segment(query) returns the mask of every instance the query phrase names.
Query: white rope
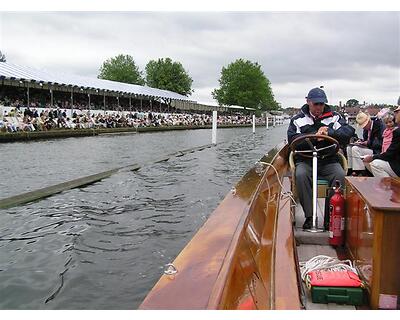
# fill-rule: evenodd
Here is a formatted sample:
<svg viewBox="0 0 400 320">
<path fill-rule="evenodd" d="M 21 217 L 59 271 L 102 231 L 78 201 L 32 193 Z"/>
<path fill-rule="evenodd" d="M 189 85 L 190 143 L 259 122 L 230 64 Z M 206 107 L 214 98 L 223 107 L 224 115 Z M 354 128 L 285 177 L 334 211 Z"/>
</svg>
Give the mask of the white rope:
<svg viewBox="0 0 400 320">
<path fill-rule="evenodd" d="M 350 260 L 341 260 L 328 256 L 322 255 L 318 255 L 305 262 L 299 262 L 302 280 L 309 286 L 310 279 L 309 272 L 317 270 L 338 271 L 346 271 L 346 270 L 354 272 L 355 274 L 359 274 L 356 269 Z"/>
<path fill-rule="evenodd" d="M 356 268 L 352 264 L 351 260 L 341 260 L 328 256 L 322 255 L 318 255 L 305 262 L 299 262 L 302 280 L 309 286 L 310 279 L 309 272 L 317 270 L 338 271 L 344 271 L 346 270 L 351 271 L 358 275 Z M 259 163 L 272 167 L 276 175 L 279 184 L 282 190 L 281 194 L 284 195 L 289 196 L 296 205 L 296 203 L 293 197 L 291 191 L 286 191 L 279 177 L 277 169 L 270 163 L 259 161 Z"/>
<path fill-rule="evenodd" d="M 272 167 L 275 173 L 279 184 L 281 188 L 282 191 L 283 189 L 283 193 L 281 190 L 281 195 L 290 197 L 294 204 L 294 205 L 298 205 L 293 197 L 293 193 L 290 191 L 285 190 L 285 189 L 279 177 L 278 171 L 277 170 L 274 166 L 273 164 L 261 161 L 259 161 L 255 163 L 257 164 L 258 163 Z"/>
</svg>

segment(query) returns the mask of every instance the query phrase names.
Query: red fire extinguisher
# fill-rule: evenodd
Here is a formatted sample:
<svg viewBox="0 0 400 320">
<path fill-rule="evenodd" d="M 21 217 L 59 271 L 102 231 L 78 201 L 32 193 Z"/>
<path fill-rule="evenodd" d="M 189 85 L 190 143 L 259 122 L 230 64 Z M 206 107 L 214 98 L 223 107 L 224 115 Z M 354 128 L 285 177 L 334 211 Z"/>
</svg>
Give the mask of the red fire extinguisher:
<svg viewBox="0 0 400 320">
<path fill-rule="evenodd" d="M 345 225 L 344 208 L 345 202 L 340 190 L 340 182 L 336 180 L 336 185 L 334 188 L 334 194 L 330 200 L 330 207 L 329 205 L 330 210 L 329 231 L 329 244 L 333 246 L 339 246 L 343 245 L 344 241 L 344 223 Z"/>
</svg>

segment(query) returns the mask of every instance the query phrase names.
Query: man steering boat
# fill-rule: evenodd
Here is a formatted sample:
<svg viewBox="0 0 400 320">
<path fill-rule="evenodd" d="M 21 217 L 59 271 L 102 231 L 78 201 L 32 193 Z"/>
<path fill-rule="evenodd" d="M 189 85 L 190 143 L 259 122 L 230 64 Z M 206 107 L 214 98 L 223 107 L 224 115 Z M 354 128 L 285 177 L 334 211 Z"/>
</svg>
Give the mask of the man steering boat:
<svg viewBox="0 0 400 320">
<path fill-rule="evenodd" d="M 297 144 L 297 151 L 308 150 L 312 147 L 328 150 L 330 143 L 328 137 L 336 139 L 339 145 L 343 146 L 347 145 L 350 139 L 355 133 L 355 129 L 346 123 L 345 119 L 338 113 L 331 110 L 325 92 L 320 88 L 313 88 L 309 92 L 306 98 L 306 104 L 302 106 L 300 113 L 292 117 L 290 123 L 287 133 L 289 145 L 295 140 L 299 141 L 301 136 L 312 134 L 317 135 L 311 146 L 310 140 L 301 142 Z M 303 225 L 303 229 L 311 229 L 312 225 L 312 162 L 310 158 L 303 157 L 298 154 L 294 156 L 295 166 L 295 176 L 297 193 L 305 214 L 305 221 Z M 343 186 L 344 182 L 345 172 L 340 164 L 338 155 L 328 151 L 326 154 L 322 153 L 318 155 L 318 178 L 327 179 L 330 187 L 335 185 L 337 179 Z M 325 202 L 324 229 L 328 231 L 329 225 L 329 199 L 334 194 L 331 188 L 329 194 Z"/>
</svg>

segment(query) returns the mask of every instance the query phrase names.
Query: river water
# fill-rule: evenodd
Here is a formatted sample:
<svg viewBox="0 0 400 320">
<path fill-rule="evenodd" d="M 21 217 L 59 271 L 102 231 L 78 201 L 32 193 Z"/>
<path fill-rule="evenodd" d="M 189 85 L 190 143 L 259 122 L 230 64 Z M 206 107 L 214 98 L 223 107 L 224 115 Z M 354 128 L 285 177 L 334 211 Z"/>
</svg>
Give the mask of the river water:
<svg viewBox="0 0 400 320">
<path fill-rule="evenodd" d="M 120 172 L 92 185 L 67 191 L 36 202 L 9 209 L 0 210 L 0 309 L 136 309 L 163 272 L 164 266 L 173 260 L 203 224 L 225 195 L 262 155 L 286 137 L 287 125 L 268 129 L 258 127 L 254 136 L 250 128 L 222 129 L 218 131 L 218 145 L 178 157 L 173 157 L 168 161 L 146 166 L 135 172 Z M 73 138 L 35 142 L 1 144 L 2 179 L 0 179 L 0 198 L 3 198 L 118 167 L 146 161 L 181 150 L 210 143 L 211 130 L 195 130 Z"/>
</svg>

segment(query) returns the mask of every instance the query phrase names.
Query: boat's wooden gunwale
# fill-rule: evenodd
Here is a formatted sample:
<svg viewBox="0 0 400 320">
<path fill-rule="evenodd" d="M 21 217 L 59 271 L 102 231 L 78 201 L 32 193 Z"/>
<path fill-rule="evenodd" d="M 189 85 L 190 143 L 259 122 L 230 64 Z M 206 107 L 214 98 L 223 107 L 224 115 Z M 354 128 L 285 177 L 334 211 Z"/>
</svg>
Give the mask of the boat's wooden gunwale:
<svg viewBox="0 0 400 320">
<path fill-rule="evenodd" d="M 163 275 L 141 304 L 140 309 L 233 309 L 240 308 L 240 303 L 246 298 L 252 299 L 256 308 L 270 309 L 276 307 L 291 306 L 295 310 L 297 302 L 285 302 L 280 291 L 280 300 L 277 304 L 274 300 L 275 281 L 271 277 L 275 268 L 275 248 L 276 232 L 280 229 L 276 222 L 280 220 L 277 215 L 280 196 L 280 188 L 277 177 L 273 169 L 267 166 L 262 176 L 253 168 L 238 182 L 235 192 L 229 193 L 187 245 L 177 257 L 173 263 L 179 272 L 173 277 Z M 254 243 L 249 243 L 247 228 L 250 217 L 256 212 L 265 224 L 260 242 L 264 249 L 260 250 L 260 255 L 254 256 L 248 246 L 252 246 L 254 254 Z M 260 160 L 271 163 L 277 168 L 280 178 L 287 169 L 287 147 L 282 144 Z M 267 187 L 273 189 L 273 202 L 269 198 L 270 206 L 266 209 L 262 207 L 266 205 L 264 199 L 271 197 L 271 190 Z M 283 233 L 279 237 L 290 239 L 289 230 L 287 224 Z M 243 265 L 243 254 L 249 258 L 249 263 Z M 249 279 L 256 273 L 261 274 L 255 279 Z M 293 260 L 293 254 L 289 254 L 288 259 Z M 265 217 L 259 213 L 265 210 Z M 280 259 L 287 253 L 281 253 Z"/>
<path fill-rule="evenodd" d="M 291 210 L 292 202 L 289 196 L 280 199 L 276 234 L 274 268 L 275 272 L 274 277 L 274 304 L 273 309 L 280 310 L 296 310 L 301 308 L 300 290 L 299 286 L 297 273 L 298 263 L 296 256 L 296 245 L 293 231 L 292 214 Z M 283 178 L 283 186 L 286 190 L 290 190 L 291 183 L 288 177 Z"/>
</svg>

